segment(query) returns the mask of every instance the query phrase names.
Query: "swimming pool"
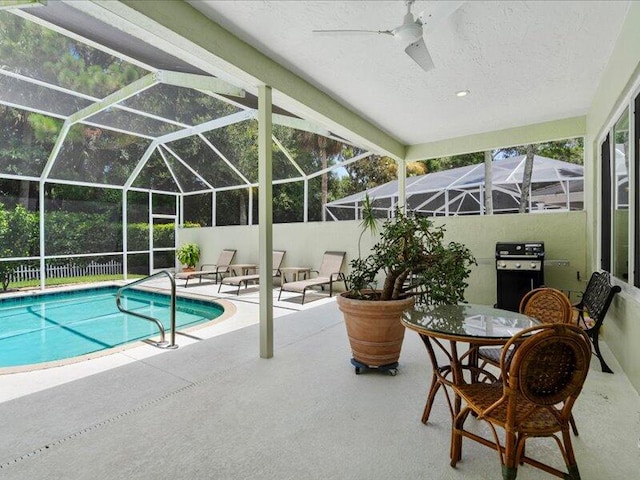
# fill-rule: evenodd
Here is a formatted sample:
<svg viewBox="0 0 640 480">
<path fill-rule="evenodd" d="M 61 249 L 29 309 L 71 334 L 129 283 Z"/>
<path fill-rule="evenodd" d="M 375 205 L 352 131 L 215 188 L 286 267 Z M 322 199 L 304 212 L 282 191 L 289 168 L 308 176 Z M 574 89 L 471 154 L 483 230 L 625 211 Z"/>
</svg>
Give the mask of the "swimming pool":
<svg viewBox="0 0 640 480">
<path fill-rule="evenodd" d="M 118 287 L 112 286 L 5 299 L 0 300 L 0 368 L 47 363 L 98 352 L 150 337 L 157 339 L 159 335 L 158 328 L 154 323 L 121 312 L 117 309 L 115 298 Z M 166 330 L 170 328 L 169 296 L 158 293 L 130 289 L 122 293 L 122 304 L 124 308 L 157 318 L 161 321 Z M 219 303 L 176 297 L 176 325 L 179 330 L 217 318 L 223 314 L 224 309 Z"/>
</svg>

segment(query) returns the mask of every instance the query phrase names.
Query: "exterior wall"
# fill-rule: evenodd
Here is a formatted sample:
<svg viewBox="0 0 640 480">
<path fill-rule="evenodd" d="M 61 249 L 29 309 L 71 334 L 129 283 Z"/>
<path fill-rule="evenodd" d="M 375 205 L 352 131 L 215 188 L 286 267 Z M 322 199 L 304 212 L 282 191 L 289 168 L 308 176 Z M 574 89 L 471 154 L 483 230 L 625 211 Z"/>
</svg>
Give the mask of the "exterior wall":
<svg viewBox="0 0 640 480">
<path fill-rule="evenodd" d="M 581 278 L 587 279 L 585 246 L 586 214 L 582 212 L 454 217 L 435 219 L 436 223 L 446 225 L 446 240 L 464 243 L 471 249 L 478 261 L 478 266 L 473 267 L 466 298 L 469 302 L 491 304 L 496 302 L 495 244 L 499 241 L 545 241 L 546 260 L 563 260 L 567 265 L 545 267 L 545 283 L 556 288 L 572 290 L 584 290 L 584 283 L 577 280 L 578 271 Z M 318 269 L 323 251 L 330 250 L 347 251 L 347 256 L 343 271 L 348 272 L 348 262 L 358 255 L 358 238 L 361 231 L 358 221 L 277 224 L 273 226 L 273 248 L 287 250 L 282 266 L 308 266 Z M 258 239 L 258 226 L 231 226 L 179 230 L 179 243 L 195 242 L 200 245 L 202 252 L 201 263 L 214 263 L 223 248 L 235 248 L 237 252 L 235 261 L 239 263 L 257 263 Z M 375 239 L 366 232 L 361 243 L 363 255 L 369 250 Z"/>
<path fill-rule="evenodd" d="M 623 103 L 631 92 L 638 84 L 640 74 L 640 2 L 631 2 L 628 14 L 587 117 L 587 135 L 585 141 L 585 168 L 586 172 L 585 191 L 592 193 L 586 201 L 588 215 L 587 224 L 587 248 L 589 265 L 594 269 L 599 267 L 598 241 L 599 207 L 599 164 L 598 160 L 599 142 L 604 132 L 609 129 Z M 603 328 L 605 340 L 636 390 L 640 392 L 640 326 L 640 292 L 634 287 L 621 283 L 623 290 L 614 300 Z"/>
</svg>

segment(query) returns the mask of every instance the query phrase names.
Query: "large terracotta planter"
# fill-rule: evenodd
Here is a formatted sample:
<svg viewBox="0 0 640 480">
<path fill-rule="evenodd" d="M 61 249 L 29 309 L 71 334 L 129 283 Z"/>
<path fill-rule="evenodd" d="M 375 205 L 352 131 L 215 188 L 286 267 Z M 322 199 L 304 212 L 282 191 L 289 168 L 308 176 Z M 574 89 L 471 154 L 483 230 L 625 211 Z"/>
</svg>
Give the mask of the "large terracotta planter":
<svg viewBox="0 0 640 480">
<path fill-rule="evenodd" d="M 349 292 L 345 292 L 336 297 L 339 308 L 343 313 L 354 360 L 370 367 L 378 367 L 396 363 L 400 355 L 405 329 L 400 320 L 403 312 L 414 305 L 414 297 L 399 300 L 381 301 L 353 299 L 347 296 Z"/>
</svg>

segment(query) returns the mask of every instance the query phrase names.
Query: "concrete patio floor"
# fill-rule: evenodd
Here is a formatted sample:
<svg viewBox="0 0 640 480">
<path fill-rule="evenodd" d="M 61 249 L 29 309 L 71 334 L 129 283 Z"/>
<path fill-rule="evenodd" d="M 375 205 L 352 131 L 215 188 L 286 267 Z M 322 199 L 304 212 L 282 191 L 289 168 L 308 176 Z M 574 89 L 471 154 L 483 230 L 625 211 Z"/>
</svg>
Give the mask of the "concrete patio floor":
<svg viewBox="0 0 640 480">
<path fill-rule="evenodd" d="M 444 397 L 439 393 L 428 426 L 420 422 L 431 369 L 422 343 L 414 332 L 407 332 L 397 377 L 371 372 L 356 376 L 349 362 L 350 352 L 341 314 L 332 298 L 296 305 L 294 298 L 278 303 L 275 313 L 275 358 L 259 359 L 256 292 L 237 297 L 225 296 L 238 306 L 237 318 L 225 320 L 178 349 L 158 354 L 130 354 L 130 359 L 63 379 L 62 371 L 74 366 L 60 367 L 41 372 L 0 376 L 0 394 L 13 390 L 0 405 L 0 478 L 13 480 L 64 479 L 364 479 L 473 479 L 502 478 L 496 452 L 467 440 L 463 446 L 463 458 L 456 469 L 449 467 L 450 418 Z M 582 479 L 636 479 L 640 470 L 640 399 L 605 346 L 603 352 L 616 374 L 601 373 L 594 360 L 585 387 L 573 411 L 581 434 L 573 439 Z M 528 442 L 528 454 L 559 465 L 561 458 L 552 440 Z M 554 478 L 527 465 L 518 471 L 518 479 Z M 49 375 L 60 379 L 28 393 L 25 386 Z M 189 288 L 193 293 L 212 294 L 214 287 Z"/>
</svg>

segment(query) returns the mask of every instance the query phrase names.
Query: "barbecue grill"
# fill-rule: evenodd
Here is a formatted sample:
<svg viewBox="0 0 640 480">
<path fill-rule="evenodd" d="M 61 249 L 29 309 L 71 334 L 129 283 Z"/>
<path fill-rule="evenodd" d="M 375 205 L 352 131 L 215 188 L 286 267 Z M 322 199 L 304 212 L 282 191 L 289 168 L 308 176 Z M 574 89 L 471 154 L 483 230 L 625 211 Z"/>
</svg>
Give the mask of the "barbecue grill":
<svg viewBox="0 0 640 480">
<path fill-rule="evenodd" d="M 526 292 L 541 287 L 544 283 L 544 261 L 545 251 L 543 242 L 497 242 L 496 248 L 497 300 L 496 307 L 513 311 L 518 311 L 520 301 Z"/>
</svg>

